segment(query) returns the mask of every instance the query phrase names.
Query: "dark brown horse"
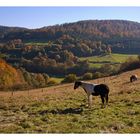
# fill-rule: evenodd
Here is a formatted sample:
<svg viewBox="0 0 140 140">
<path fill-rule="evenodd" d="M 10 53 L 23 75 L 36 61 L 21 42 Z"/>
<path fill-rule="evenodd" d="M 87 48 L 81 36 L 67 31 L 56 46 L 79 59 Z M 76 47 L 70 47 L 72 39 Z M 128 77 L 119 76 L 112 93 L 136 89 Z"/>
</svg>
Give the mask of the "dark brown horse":
<svg viewBox="0 0 140 140">
<path fill-rule="evenodd" d="M 137 80 L 138 79 L 137 75 L 131 75 L 130 78 L 130 82 L 133 82 Z"/>
</svg>

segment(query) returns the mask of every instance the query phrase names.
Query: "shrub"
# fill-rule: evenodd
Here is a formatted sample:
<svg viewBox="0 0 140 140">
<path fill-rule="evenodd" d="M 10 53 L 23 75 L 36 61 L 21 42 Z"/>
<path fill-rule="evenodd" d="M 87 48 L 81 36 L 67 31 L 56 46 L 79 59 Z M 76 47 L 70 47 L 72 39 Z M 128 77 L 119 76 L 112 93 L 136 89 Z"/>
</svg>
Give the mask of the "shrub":
<svg viewBox="0 0 140 140">
<path fill-rule="evenodd" d="M 104 74 L 100 72 L 95 72 L 93 75 L 93 79 L 96 79 L 104 76 Z"/>
<path fill-rule="evenodd" d="M 47 84 L 49 80 L 50 77 L 48 77 L 50 76 L 44 73 L 42 74 L 45 80 L 46 85 Z"/>
<path fill-rule="evenodd" d="M 137 58 L 140 62 L 140 55 L 138 55 Z"/>
<path fill-rule="evenodd" d="M 14 90 L 22 90 L 27 88 L 27 85 L 24 83 L 18 83 L 20 84 L 14 84 L 12 87 L 11 86 L 12 90 L 16 91 Z"/>
<path fill-rule="evenodd" d="M 50 86 L 55 85 L 59 83 L 56 79 L 50 78 L 48 81 L 47 85 Z"/>
<path fill-rule="evenodd" d="M 139 57 L 136 59 L 134 59 L 130 57 L 131 58 L 127 58 L 129 59 L 125 62 L 121 64 L 120 68 L 120 72 L 131 70 L 135 69 L 140 68 L 140 64 Z"/>
<path fill-rule="evenodd" d="M 88 72 L 89 73 L 85 73 L 82 77 L 83 80 L 91 80 L 93 78 L 93 74 Z"/>
<path fill-rule="evenodd" d="M 74 74 L 70 74 L 66 76 L 62 82 L 63 84 L 64 82 L 67 83 L 73 82 L 77 80 L 77 76 Z"/>
</svg>

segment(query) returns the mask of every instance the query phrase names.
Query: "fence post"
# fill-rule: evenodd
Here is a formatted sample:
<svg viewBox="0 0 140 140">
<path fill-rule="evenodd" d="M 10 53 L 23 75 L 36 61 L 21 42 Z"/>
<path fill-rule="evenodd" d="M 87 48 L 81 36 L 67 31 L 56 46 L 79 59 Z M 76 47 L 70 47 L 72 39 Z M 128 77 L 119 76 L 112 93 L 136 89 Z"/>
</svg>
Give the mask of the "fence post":
<svg viewBox="0 0 140 140">
<path fill-rule="evenodd" d="M 13 97 L 14 93 L 14 90 L 12 90 L 11 94 Z"/>
<path fill-rule="evenodd" d="M 29 87 L 28 89 L 28 96 L 29 94 Z"/>
</svg>

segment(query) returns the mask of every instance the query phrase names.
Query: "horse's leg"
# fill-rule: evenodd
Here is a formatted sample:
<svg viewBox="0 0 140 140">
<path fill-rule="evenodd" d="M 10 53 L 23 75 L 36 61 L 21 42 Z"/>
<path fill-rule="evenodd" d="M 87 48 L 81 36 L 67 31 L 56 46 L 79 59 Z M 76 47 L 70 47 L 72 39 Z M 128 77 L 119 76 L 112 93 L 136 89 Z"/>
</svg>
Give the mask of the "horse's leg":
<svg viewBox="0 0 140 140">
<path fill-rule="evenodd" d="M 101 108 L 102 108 L 106 107 L 104 105 L 104 96 L 101 96 L 102 104 Z"/>
<path fill-rule="evenodd" d="M 107 93 L 105 97 L 106 101 L 106 106 L 108 103 L 108 95 Z"/>
<path fill-rule="evenodd" d="M 88 95 L 88 107 L 91 108 L 92 104 L 92 95 Z"/>
</svg>

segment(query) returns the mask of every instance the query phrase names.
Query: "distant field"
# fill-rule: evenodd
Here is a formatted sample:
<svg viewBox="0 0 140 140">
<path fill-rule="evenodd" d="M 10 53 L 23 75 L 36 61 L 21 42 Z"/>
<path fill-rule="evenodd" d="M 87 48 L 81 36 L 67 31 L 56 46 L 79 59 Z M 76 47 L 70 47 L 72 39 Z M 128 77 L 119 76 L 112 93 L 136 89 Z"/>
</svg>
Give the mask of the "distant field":
<svg viewBox="0 0 140 140">
<path fill-rule="evenodd" d="M 50 87 L 42 89 L 38 89 L 27 91 L 21 91 L 15 92 L 12 97 L 11 92 L 0 92 L 0 133 L 140 133 L 140 85 L 140 80 L 130 83 L 129 78 L 132 73 L 137 74 L 140 78 L 140 69 L 128 72 L 116 76 L 101 78 L 90 82 L 97 83 L 105 83 L 109 85 L 110 89 L 109 100 L 109 104 L 105 109 L 101 109 L 101 101 L 99 97 L 93 97 L 93 105 L 91 109 L 86 107 L 87 102 L 87 98 L 84 90 L 80 88 L 76 90 L 73 89 L 73 83 Z"/>
<path fill-rule="evenodd" d="M 104 64 L 112 64 L 113 65 L 118 64 L 118 65 L 124 62 L 130 57 L 136 58 L 137 56 L 138 55 L 134 55 L 120 54 L 110 54 L 112 55 L 99 56 L 85 57 L 81 57 L 80 59 L 81 61 L 88 60 L 90 64 L 90 67 L 94 67 L 98 68 L 102 66 Z"/>
<path fill-rule="evenodd" d="M 46 42 L 27 42 L 29 43 L 25 43 L 25 45 L 32 45 L 43 46 L 49 44 Z"/>
<path fill-rule="evenodd" d="M 57 82 L 57 83 L 61 83 L 62 80 L 63 82 L 64 78 L 56 77 L 51 77 L 50 80 L 53 80 Z"/>
<path fill-rule="evenodd" d="M 44 46 L 49 44 L 48 42 L 26 42 L 25 45 L 29 45 L 40 46 Z M 52 45 L 58 45 L 56 44 L 51 44 Z"/>
</svg>

